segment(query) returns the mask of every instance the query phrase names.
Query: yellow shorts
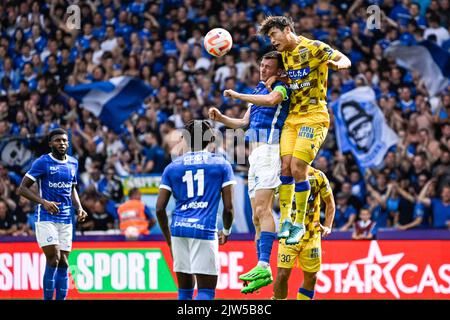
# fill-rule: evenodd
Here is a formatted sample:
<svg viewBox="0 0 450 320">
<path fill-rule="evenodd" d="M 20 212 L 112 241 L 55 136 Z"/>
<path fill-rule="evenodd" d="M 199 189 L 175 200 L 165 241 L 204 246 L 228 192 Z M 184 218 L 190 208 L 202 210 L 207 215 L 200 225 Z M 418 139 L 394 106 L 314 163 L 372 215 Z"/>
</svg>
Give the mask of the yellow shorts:
<svg viewBox="0 0 450 320">
<path fill-rule="evenodd" d="M 282 130 L 280 142 L 280 152 L 281 156 L 289 155 L 302 160 L 310 164 L 312 163 L 325 139 L 328 131 L 329 121 L 324 121 L 323 118 L 318 122 L 311 118 L 301 117 L 297 114 L 289 114 L 286 120 Z"/>
<path fill-rule="evenodd" d="M 295 262 L 298 261 L 297 264 L 302 270 L 307 272 L 314 273 L 319 271 L 321 266 L 321 240 L 320 235 L 315 238 L 306 242 L 301 242 L 296 245 L 286 245 L 284 240 L 281 241 L 278 246 L 278 253 L 277 266 L 280 268 L 284 268 L 291 269 L 295 266 Z"/>
</svg>

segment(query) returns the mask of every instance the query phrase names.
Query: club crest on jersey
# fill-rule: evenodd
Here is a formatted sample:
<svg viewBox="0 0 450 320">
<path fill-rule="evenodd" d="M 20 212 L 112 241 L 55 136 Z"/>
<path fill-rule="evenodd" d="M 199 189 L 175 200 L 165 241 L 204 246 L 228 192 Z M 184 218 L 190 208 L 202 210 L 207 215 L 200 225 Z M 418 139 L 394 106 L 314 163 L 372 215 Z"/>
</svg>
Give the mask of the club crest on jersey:
<svg viewBox="0 0 450 320">
<path fill-rule="evenodd" d="M 303 49 L 299 51 L 300 58 L 300 62 L 302 63 L 308 60 L 309 58 L 309 50 L 306 48 Z"/>
<path fill-rule="evenodd" d="M 291 80 L 296 80 L 304 78 L 308 76 L 310 72 L 310 67 L 306 67 L 308 68 L 304 68 L 296 70 L 288 70 L 288 75 Z"/>
</svg>

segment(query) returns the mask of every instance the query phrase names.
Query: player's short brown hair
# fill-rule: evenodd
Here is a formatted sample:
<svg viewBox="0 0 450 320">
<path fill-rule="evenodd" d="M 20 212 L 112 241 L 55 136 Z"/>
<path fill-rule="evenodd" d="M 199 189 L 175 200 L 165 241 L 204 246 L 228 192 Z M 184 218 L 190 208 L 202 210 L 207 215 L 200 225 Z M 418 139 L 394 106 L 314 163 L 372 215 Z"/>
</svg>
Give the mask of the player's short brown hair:
<svg viewBox="0 0 450 320">
<path fill-rule="evenodd" d="M 283 29 L 288 26 L 293 33 L 294 31 L 294 24 L 293 20 L 289 17 L 283 16 L 269 16 L 265 18 L 265 19 L 262 23 L 259 29 L 259 34 L 263 35 L 263 36 L 267 35 L 270 29 L 274 27 L 275 27 L 281 30 L 285 30 Z"/>
<path fill-rule="evenodd" d="M 266 53 L 262 56 L 261 60 L 266 59 L 272 59 L 277 61 L 277 67 L 283 69 L 284 69 L 282 58 L 282 56 L 280 52 L 276 51 L 271 51 Z"/>
</svg>

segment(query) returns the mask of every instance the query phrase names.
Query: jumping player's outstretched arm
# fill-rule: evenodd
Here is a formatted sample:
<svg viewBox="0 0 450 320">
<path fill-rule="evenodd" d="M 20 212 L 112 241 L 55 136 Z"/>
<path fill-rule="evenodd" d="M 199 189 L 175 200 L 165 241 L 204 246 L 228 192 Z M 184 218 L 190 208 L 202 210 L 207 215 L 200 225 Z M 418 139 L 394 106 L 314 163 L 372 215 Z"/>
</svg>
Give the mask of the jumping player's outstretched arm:
<svg viewBox="0 0 450 320">
<path fill-rule="evenodd" d="M 156 210 L 157 219 L 160 226 L 161 230 L 168 245 L 170 249 L 171 247 L 171 236 L 166 209 L 168 203 L 171 195 L 171 191 L 168 190 L 163 188 L 159 188 L 159 194 L 157 199 Z"/>
<path fill-rule="evenodd" d="M 230 89 L 224 91 L 224 97 L 230 97 L 234 99 L 238 99 L 255 105 L 266 106 L 275 106 L 282 102 L 287 94 L 286 93 L 286 89 L 278 85 L 274 90 L 269 93 L 271 94 L 242 94 Z M 283 92 L 284 89 L 284 94 Z"/>
<path fill-rule="evenodd" d="M 23 179 L 19 188 L 19 194 L 29 200 L 42 205 L 45 209 L 47 211 L 53 214 L 57 214 L 59 211 L 58 205 L 61 203 L 56 202 L 48 201 L 42 198 L 31 190 L 30 188 L 33 184 L 35 180 L 33 180 L 27 176 L 26 175 Z"/>
<path fill-rule="evenodd" d="M 232 201 L 233 197 L 233 185 L 226 185 L 222 190 L 223 210 L 222 219 L 223 217 L 223 227 L 225 231 L 219 232 L 219 243 L 224 245 L 227 241 L 228 237 L 232 224 L 234 216 L 233 205 Z"/>
<path fill-rule="evenodd" d="M 226 126 L 233 129 L 242 128 L 246 127 L 249 125 L 250 117 L 250 107 L 247 111 L 242 119 L 235 118 L 231 118 L 222 114 L 217 108 L 213 107 L 214 108 L 210 108 L 208 113 L 211 120 L 220 122 L 222 123 Z"/>
</svg>

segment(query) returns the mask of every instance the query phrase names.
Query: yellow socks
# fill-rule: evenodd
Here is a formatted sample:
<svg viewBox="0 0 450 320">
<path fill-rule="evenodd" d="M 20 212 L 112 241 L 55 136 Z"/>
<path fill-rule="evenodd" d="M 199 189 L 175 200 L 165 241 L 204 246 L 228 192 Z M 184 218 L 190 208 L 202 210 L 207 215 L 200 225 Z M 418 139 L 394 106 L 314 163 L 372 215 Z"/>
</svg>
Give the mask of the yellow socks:
<svg viewBox="0 0 450 320">
<path fill-rule="evenodd" d="M 294 193 L 294 178 L 290 176 L 279 176 L 282 183 L 279 188 L 280 215 L 280 224 L 287 220 L 291 221 L 291 215 L 292 205 Z"/>
<path fill-rule="evenodd" d="M 309 195 L 310 197 L 310 189 L 311 189 L 310 185 L 309 180 L 305 180 L 307 181 L 303 181 L 295 183 L 295 187 L 296 207 L 296 216 L 294 224 L 303 224 L 304 222 L 306 211 Z"/>
</svg>

